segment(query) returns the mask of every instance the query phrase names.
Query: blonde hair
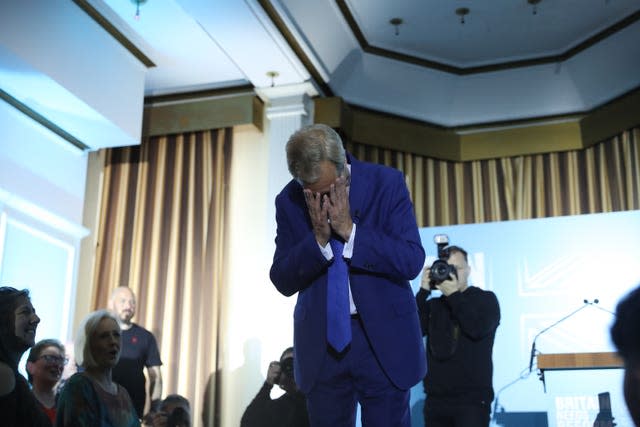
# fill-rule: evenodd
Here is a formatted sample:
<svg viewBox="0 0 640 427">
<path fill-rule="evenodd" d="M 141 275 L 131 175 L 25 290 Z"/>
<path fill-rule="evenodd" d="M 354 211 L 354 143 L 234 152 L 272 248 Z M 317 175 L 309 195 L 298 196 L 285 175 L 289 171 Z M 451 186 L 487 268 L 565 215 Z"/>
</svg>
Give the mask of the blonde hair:
<svg viewBox="0 0 640 427">
<path fill-rule="evenodd" d="M 110 310 L 102 309 L 90 313 L 82 322 L 76 335 L 74 346 L 76 363 L 86 369 L 97 367 L 97 363 L 91 353 L 91 341 L 98 326 L 101 320 L 108 318 L 114 320 L 120 330 L 118 319 L 114 313 Z"/>
</svg>

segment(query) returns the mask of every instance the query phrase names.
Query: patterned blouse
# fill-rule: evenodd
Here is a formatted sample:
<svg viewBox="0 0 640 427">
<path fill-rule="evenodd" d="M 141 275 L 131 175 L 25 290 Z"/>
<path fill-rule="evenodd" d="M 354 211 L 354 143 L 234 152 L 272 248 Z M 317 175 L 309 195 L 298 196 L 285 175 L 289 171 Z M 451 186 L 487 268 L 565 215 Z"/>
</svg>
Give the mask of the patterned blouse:
<svg viewBox="0 0 640 427">
<path fill-rule="evenodd" d="M 128 393 L 123 387 L 117 384 L 117 394 L 112 394 L 107 392 L 84 373 L 80 372 L 73 375 L 66 383 L 60 395 L 57 408 L 56 427 L 140 427 L 140 423 Z"/>
</svg>

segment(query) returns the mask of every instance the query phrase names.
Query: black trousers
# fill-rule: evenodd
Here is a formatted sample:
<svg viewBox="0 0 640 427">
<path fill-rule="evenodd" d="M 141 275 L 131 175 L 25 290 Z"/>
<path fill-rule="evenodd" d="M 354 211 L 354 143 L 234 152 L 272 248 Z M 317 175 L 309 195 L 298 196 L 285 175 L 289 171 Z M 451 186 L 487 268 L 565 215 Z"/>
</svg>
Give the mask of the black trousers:
<svg viewBox="0 0 640 427">
<path fill-rule="evenodd" d="M 425 427 L 488 427 L 490 420 L 490 404 L 485 402 L 472 403 L 464 402 L 454 402 L 447 400 L 440 400 L 431 398 L 427 398 L 424 408 Z"/>
</svg>

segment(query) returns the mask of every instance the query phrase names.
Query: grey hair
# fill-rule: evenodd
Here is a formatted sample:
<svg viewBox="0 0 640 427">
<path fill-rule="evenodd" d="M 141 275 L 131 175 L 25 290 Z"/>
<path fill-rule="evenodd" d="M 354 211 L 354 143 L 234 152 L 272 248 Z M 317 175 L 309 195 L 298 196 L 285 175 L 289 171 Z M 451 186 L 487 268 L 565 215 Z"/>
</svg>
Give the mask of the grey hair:
<svg viewBox="0 0 640 427">
<path fill-rule="evenodd" d="M 292 134 L 286 145 L 286 151 L 288 168 L 290 173 L 301 185 L 305 183 L 308 184 L 316 182 L 319 178 L 319 166 L 322 161 L 329 161 L 335 164 L 338 176 L 342 175 L 346 159 L 346 155 L 341 138 L 337 132 L 327 125 L 321 124 L 315 124 L 304 127 Z"/>
<path fill-rule="evenodd" d="M 114 313 L 110 310 L 102 309 L 90 313 L 82 322 L 78 330 L 74 344 L 76 363 L 86 369 L 91 368 L 95 368 L 98 366 L 91 352 L 91 343 L 95 332 L 101 320 L 108 318 L 113 319 L 120 329 L 118 319 Z"/>
</svg>

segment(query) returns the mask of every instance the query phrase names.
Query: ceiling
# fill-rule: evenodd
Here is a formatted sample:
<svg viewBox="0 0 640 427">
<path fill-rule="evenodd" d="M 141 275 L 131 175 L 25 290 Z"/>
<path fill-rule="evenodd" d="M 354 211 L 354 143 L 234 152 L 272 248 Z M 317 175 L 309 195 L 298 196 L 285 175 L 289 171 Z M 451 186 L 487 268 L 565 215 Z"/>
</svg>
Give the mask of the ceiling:
<svg viewBox="0 0 640 427">
<path fill-rule="evenodd" d="M 640 5 L 637 1 L 585 0 L 542 1 L 536 5 L 529 4 L 526 0 L 509 0 L 484 2 L 460 1 L 417 1 L 377 2 L 375 7 L 370 7 L 371 1 L 360 0 L 340 1 L 344 16 L 351 16 L 364 39 L 370 46 L 453 67 L 452 72 L 463 72 L 468 69 L 498 64 L 505 68 L 516 66 L 522 61 L 560 56 L 617 24 L 640 10 Z M 397 27 L 389 21 L 394 18 L 399 18 L 403 21 Z M 466 7 L 467 15 L 457 15 L 457 11 L 464 13 Z"/>
<path fill-rule="evenodd" d="M 551 119 L 585 113 L 640 87 L 640 0 L 540 0 L 535 6 L 528 0 L 394 0 L 141 0 L 136 18 L 136 0 L 74 0 L 61 9 L 78 23 L 80 10 L 95 9 L 102 27 L 109 30 L 142 63 L 145 97 L 251 86 L 264 99 L 264 88 L 306 84 L 314 89 L 312 95 L 340 97 L 350 105 L 448 128 L 546 118 Z M 32 52 L 15 36 L 4 52 L 8 60 L 15 54 L 36 64 L 45 51 Z M 5 10 L 23 18 L 22 26 L 29 24 L 29 14 L 20 11 L 22 2 L 12 0 Z M 27 99 L 26 86 L 18 82 L 3 89 L 19 99 Z M 116 104 L 109 110 L 111 121 L 129 120 L 131 116 L 118 115 Z M 128 141 L 136 140 L 136 126 L 118 126 L 128 130 Z M 92 53 L 101 52 L 109 40 L 101 40 Z M 122 96 L 137 96 L 137 92 L 122 90 Z M 462 17 L 455 11 L 466 7 L 469 13 Z M 399 26 L 390 24 L 393 17 L 403 20 Z M 102 107 L 99 96 L 94 104 L 98 110 Z M 49 68 L 56 71 L 58 65 L 50 61 Z M 10 40 L 17 28 L 3 37 Z M 112 61 L 114 69 L 123 61 Z"/>
</svg>

